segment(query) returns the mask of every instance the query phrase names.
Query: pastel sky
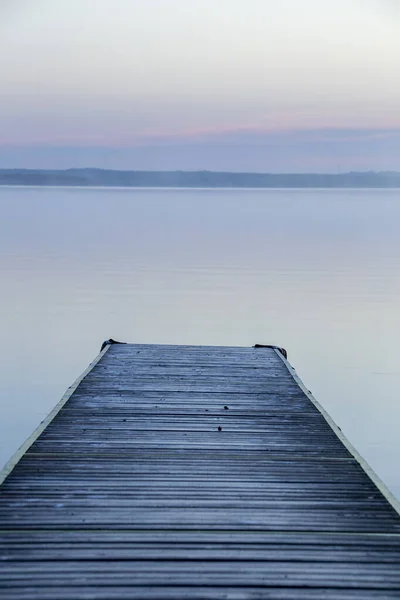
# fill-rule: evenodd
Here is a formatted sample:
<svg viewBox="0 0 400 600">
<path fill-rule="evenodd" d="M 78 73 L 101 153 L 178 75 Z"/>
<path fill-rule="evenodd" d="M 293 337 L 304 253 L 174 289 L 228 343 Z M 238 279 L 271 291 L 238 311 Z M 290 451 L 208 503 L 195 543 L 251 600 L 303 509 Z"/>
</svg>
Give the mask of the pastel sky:
<svg viewBox="0 0 400 600">
<path fill-rule="evenodd" d="M 0 0 L 0 167 L 60 168 L 90 166 L 130 169 L 196 169 L 265 171 L 331 171 L 355 169 L 400 169 L 400 0 Z"/>
</svg>

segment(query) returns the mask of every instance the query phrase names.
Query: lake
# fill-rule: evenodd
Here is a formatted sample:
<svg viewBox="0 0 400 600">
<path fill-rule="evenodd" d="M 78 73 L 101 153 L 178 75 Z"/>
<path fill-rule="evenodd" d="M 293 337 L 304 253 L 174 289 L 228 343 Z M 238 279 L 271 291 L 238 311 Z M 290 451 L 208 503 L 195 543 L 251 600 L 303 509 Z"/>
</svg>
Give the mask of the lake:
<svg viewBox="0 0 400 600">
<path fill-rule="evenodd" d="M 400 498 L 400 347 L 400 190 L 311 190 L 301 189 L 249 190 L 78 188 L 0 188 L 0 248 L 2 341 L 0 352 L 1 409 L 0 462 L 4 463 L 50 410 L 98 352 L 103 340 L 110 337 L 128 342 L 230 345 L 276 344 L 287 348 L 289 360 L 312 392 L 390 489 Z"/>
</svg>

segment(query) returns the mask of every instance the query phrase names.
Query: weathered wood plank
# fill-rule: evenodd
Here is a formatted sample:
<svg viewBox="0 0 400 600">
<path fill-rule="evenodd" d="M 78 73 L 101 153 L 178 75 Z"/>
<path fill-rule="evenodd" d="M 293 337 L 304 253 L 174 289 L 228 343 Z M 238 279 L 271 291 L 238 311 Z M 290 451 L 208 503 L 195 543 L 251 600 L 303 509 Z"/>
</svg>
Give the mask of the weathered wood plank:
<svg viewBox="0 0 400 600">
<path fill-rule="evenodd" d="M 382 590 L 343 588 L 339 590 L 325 586 L 315 589 L 295 587 L 297 589 L 247 586 L 234 587 L 226 586 L 221 587 L 203 585 L 199 587 L 194 585 L 183 587 L 170 586 L 165 584 L 148 586 L 131 586 L 117 585 L 110 586 L 101 586 L 91 585 L 88 593 L 86 586 L 70 586 L 57 590 L 57 599 L 62 600 L 86 600 L 94 598 L 98 600 L 164 600 L 225 600 L 230 597 L 239 600 L 258 600 L 265 598 L 272 600 L 331 600 L 387 600 L 398 600 L 398 592 L 394 590 Z M 26 587 L 20 588 L 16 591 L 7 589 L 7 600 L 51 600 L 55 598 L 54 586 L 40 587 L 40 596 L 37 595 L 38 588 Z"/>
<path fill-rule="evenodd" d="M 349 600 L 400 597 L 400 517 L 391 498 L 329 421 L 279 353 L 270 348 L 128 345 L 109 346 L 94 366 L 71 392 L 25 451 L 0 488 L 0 587 L 8 600 L 56 600 L 150 598 L 157 600 L 173 598 L 252 598 Z"/>
</svg>

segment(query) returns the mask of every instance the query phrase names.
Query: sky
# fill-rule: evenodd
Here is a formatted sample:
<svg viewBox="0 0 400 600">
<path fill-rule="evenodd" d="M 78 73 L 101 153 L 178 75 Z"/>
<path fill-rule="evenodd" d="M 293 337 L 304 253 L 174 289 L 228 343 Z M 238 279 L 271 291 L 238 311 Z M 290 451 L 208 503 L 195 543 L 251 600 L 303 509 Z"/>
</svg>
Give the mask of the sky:
<svg viewBox="0 0 400 600">
<path fill-rule="evenodd" d="M 339 172 L 349 170 L 400 170 L 400 0 L 199 0 L 0 0 L 0 168 L 48 168 L 93 167 L 131 169 L 162 169 L 285 172 Z"/>
</svg>

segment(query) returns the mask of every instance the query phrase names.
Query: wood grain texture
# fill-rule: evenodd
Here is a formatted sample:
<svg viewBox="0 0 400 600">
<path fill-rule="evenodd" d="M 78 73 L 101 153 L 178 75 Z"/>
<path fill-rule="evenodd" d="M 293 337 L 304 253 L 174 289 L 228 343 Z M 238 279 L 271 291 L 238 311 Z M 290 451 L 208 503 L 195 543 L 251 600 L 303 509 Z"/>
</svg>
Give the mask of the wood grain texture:
<svg viewBox="0 0 400 600">
<path fill-rule="evenodd" d="M 14 467 L 0 488 L 0 596 L 12 600 L 219 599 L 251 599 L 302 600 L 308 599 L 346 600 L 400 598 L 400 516 L 363 468 L 351 449 L 341 440 L 277 353 L 271 348 L 136 345 L 128 344 L 109 347 Z"/>
</svg>

